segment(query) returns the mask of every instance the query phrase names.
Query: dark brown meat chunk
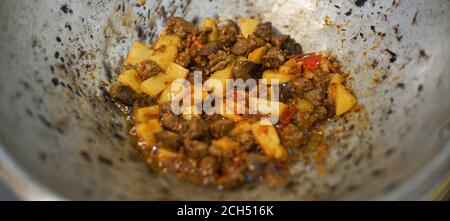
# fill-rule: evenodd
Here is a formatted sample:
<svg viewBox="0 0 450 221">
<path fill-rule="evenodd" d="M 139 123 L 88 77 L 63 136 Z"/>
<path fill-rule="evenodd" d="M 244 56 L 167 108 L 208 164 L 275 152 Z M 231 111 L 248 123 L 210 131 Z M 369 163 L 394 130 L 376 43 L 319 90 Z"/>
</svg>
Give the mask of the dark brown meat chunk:
<svg viewBox="0 0 450 221">
<path fill-rule="evenodd" d="M 230 120 L 226 120 L 218 120 L 211 123 L 209 127 L 212 135 L 214 138 L 218 138 L 222 137 L 226 135 L 232 130 L 234 126 L 234 122 Z"/>
<path fill-rule="evenodd" d="M 133 105 L 133 108 L 136 109 L 144 107 L 156 105 L 157 104 L 157 100 L 153 97 L 145 94 L 139 94 L 136 98 Z"/>
<path fill-rule="evenodd" d="M 291 90 L 295 95 L 296 96 L 301 96 L 306 92 L 304 91 L 312 90 L 314 87 L 313 83 L 310 81 L 309 80 L 298 77 L 288 82 L 288 84 Z"/>
<path fill-rule="evenodd" d="M 164 71 L 157 63 L 151 60 L 147 60 L 140 63 L 137 67 L 138 73 L 141 80 L 142 81 L 144 81 L 151 77 L 156 75 Z"/>
<path fill-rule="evenodd" d="M 229 20 L 226 20 L 219 28 L 219 36 L 217 41 L 221 44 L 226 47 L 230 47 L 235 43 L 237 39 L 236 37 L 239 33 L 239 27 L 233 21 Z"/>
<path fill-rule="evenodd" d="M 287 57 L 289 57 L 293 55 L 302 55 L 303 53 L 301 45 L 299 44 L 293 39 L 288 35 L 281 35 L 277 36 L 273 36 L 271 40 L 271 42 L 274 46 L 279 48 L 284 52 Z"/>
<path fill-rule="evenodd" d="M 161 143 L 163 147 L 173 151 L 177 152 L 182 142 L 181 137 L 177 134 L 172 132 L 166 131 L 161 131 L 154 133 L 154 135 L 155 139 Z"/>
<path fill-rule="evenodd" d="M 209 140 L 210 136 L 210 134 L 207 126 L 203 119 L 197 117 L 193 117 L 192 119 L 184 123 L 183 122 L 182 131 L 183 137 L 190 138 L 188 139 L 205 140 Z"/>
<path fill-rule="evenodd" d="M 226 67 L 229 63 L 231 58 L 229 53 L 225 51 L 221 50 L 216 53 L 212 54 L 208 56 L 209 62 L 209 70 L 210 72 L 214 72 L 222 69 Z"/>
<path fill-rule="evenodd" d="M 326 107 L 324 106 L 321 106 L 317 107 L 315 111 L 317 115 L 318 119 L 319 120 L 323 120 L 327 119 L 328 115 L 328 111 Z"/>
<path fill-rule="evenodd" d="M 131 87 L 125 85 L 118 83 L 120 84 L 113 84 L 110 88 L 110 96 L 115 99 L 116 99 L 122 103 L 129 106 L 133 105 L 134 102 L 138 95 Z"/>
<path fill-rule="evenodd" d="M 169 17 L 167 23 L 167 30 L 169 34 L 174 34 L 182 38 L 185 38 L 189 35 L 195 32 L 195 27 L 192 23 L 188 22 L 182 18 L 178 17 Z"/>
<path fill-rule="evenodd" d="M 180 131 L 181 127 L 181 121 L 180 117 L 175 115 L 171 110 L 170 103 L 163 105 L 160 107 L 161 123 L 163 127 L 164 128 L 171 131 L 176 132 Z"/>
<path fill-rule="evenodd" d="M 235 139 L 240 143 L 240 147 L 245 151 L 255 151 L 257 148 L 257 144 L 255 139 L 253 135 L 250 131 L 246 131 L 248 132 L 239 133 L 241 134 L 236 135 Z"/>
<path fill-rule="evenodd" d="M 299 148 L 304 142 L 304 136 L 302 132 L 298 127 L 292 124 L 288 124 L 288 125 L 280 129 L 279 133 L 283 146 L 287 148 Z"/>
<path fill-rule="evenodd" d="M 263 40 L 267 42 L 270 42 L 272 38 L 273 34 L 272 30 L 272 26 L 271 22 L 264 22 L 266 23 L 261 23 L 258 25 L 253 33 L 254 35 Z"/>
<path fill-rule="evenodd" d="M 317 115 L 313 113 L 305 113 L 298 111 L 294 114 L 293 121 L 293 122 L 295 125 L 296 126 L 302 130 L 311 128 L 317 120 Z"/>
<path fill-rule="evenodd" d="M 284 84 L 279 85 L 279 101 L 284 102 L 282 103 L 287 103 L 293 99 L 294 97 L 294 93 L 292 93 L 293 89 L 292 90 L 288 83 L 284 83 Z"/>
<path fill-rule="evenodd" d="M 245 155 L 245 159 L 247 167 L 246 174 L 245 173 L 246 181 L 249 181 L 247 182 L 259 181 L 263 178 L 267 164 L 269 163 L 269 159 L 266 157 L 260 154 L 254 153 L 250 153 Z"/>
<path fill-rule="evenodd" d="M 204 156 L 208 153 L 208 143 L 207 143 L 203 141 L 195 140 L 187 138 L 186 137 L 183 141 L 183 142 L 187 155 L 193 158 L 200 158 Z"/>
<path fill-rule="evenodd" d="M 250 79 L 250 78 L 257 79 L 261 78 L 261 70 L 260 72 L 261 67 L 260 65 L 255 63 L 248 60 L 238 62 L 233 68 L 232 71 L 236 79 L 243 79 L 244 81 Z"/>
<path fill-rule="evenodd" d="M 176 57 L 174 62 L 186 68 L 188 68 L 191 63 L 192 58 L 191 57 L 190 53 L 187 51 L 182 51 L 184 52 L 179 52 Z"/>
<path fill-rule="evenodd" d="M 304 97 L 316 106 L 321 106 L 323 101 L 325 98 L 325 93 L 320 89 L 316 89 L 312 90 L 305 92 Z"/>
<path fill-rule="evenodd" d="M 231 52 L 235 55 L 243 55 L 248 51 L 249 47 L 249 45 L 246 39 L 239 39 L 233 46 L 231 49 Z"/>
<path fill-rule="evenodd" d="M 250 35 L 247 39 L 240 39 L 235 43 L 231 49 L 231 53 L 235 55 L 241 56 L 245 56 L 245 57 L 254 50 L 259 47 L 261 47 L 265 45 L 265 41 L 259 38 L 254 35 Z"/>
<path fill-rule="evenodd" d="M 199 55 L 204 56 L 208 56 L 215 53 L 219 51 L 222 47 L 221 43 L 217 41 L 212 41 L 214 42 L 209 42 L 202 47 L 199 51 Z"/>
<path fill-rule="evenodd" d="M 262 58 L 262 62 L 263 66 L 270 69 L 274 69 L 279 67 L 284 63 L 285 59 L 285 57 L 283 53 L 279 48 L 273 47 L 268 50 L 268 51 Z"/>
<path fill-rule="evenodd" d="M 217 171 L 219 168 L 219 164 L 216 158 L 215 157 L 208 155 L 210 156 L 204 156 L 206 157 L 202 158 L 199 164 L 199 168 L 202 170 L 202 174 L 205 175 L 212 175 L 217 172 Z"/>
</svg>

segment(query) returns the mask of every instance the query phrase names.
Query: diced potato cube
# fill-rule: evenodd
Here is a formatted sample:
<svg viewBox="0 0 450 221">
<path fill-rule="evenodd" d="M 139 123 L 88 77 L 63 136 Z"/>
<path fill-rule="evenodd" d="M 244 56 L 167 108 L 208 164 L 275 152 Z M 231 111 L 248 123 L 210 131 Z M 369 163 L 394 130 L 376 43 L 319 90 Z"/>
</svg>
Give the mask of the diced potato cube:
<svg viewBox="0 0 450 221">
<path fill-rule="evenodd" d="M 174 79 L 184 79 L 188 76 L 189 72 L 189 70 L 173 62 L 171 62 L 166 71 L 166 75 L 167 75 L 173 78 Z"/>
<path fill-rule="evenodd" d="M 283 84 L 290 81 L 290 80 L 294 78 L 294 75 L 292 75 L 284 74 L 276 70 L 267 70 L 263 72 L 262 79 L 266 79 L 268 85 L 276 84 L 274 80 L 278 80 L 278 84 Z"/>
<path fill-rule="evenodd" d="M 154 49 L 158 49 L 164 45 L 175 45 L 178 47 L 181 41 L 181 39 L 179 36 L 175 35 L 162 34 L 158 39 L 155 44 L 154 47 Z"/>
<path fill-rule="evenodd" d="M 315 107 L 311 102 L 305 99 L 297 99 L 296 101 L 296 105 L 295 105 L 297 109 L 301 112 L 305 113 L 309 113 L 314 111 Z"/>
<path fill-rule="evenodd" d="M 261 47 L 260 47 L 256 49 L 252 52 L 249 54 L 248 59 L 253 62 L 259 64 L 263 63 L 261 62 L 262 58 L 267 52 L 270 48 L 271 47 L 266 45 Z"/>
<path fill-rule="evenodd" d="M 155 144 L 156 142 L 156 140 L 153 134 L 162 130 L 158 119 L 153 119 L 149 121 L 150 122 L 140 124 L 136 124 L 136 134 L 138 138 L 143 140 L 148 144 L 146 145 L 151 146 Z"/>
<path fill-rule="evenodd" d="M 353 108 L 354 107 L 356 103 L 356 99 L 344 86 L 340 84 L 336 84 L 336 96 L 335 100 L 336 106 L 336 115 L 339 116 L 347 112 Z"/>
<path fill-rule="evenodd" d="M 252 34 L 260 22 L 260 21 L 256 19 L 244 18 L 240 18 L 238 24 L 239 22 L 239 25 L 241 32 L 246 39 L 250 34 Z"/>
<path fill-rule="evenodd" d="M 232 70 L 233 66 L 234 65 L 230 64 L 225 68 L 217 71 L 212 74 L 209 79 L 214 79 L 218 80 L 222 83 L 222 87 L 223 91 L 222 90 L 223 95 L 225 95 L 224 91 L 226 90 L 226 81 L 230 79 L 233 79 L 233 75 Z"/>
<path fill-rule="evenodd" d="M 226 136 L 219 139 L 212 140 L 212 145 L 219 148 L 221 150 L 225 153 L 229 154 L 233 152 L 231 151 L 238 150 L 240 145 L 239 142 L 235 141 L 232 139 Z"/>
<path fill-rule="evenodd" d="M 201 112 L 197 106 L 198 105 L 192 105 L 188 107 L 184 107 L 181 109 L 182 113 L 182 117 L 186 120 L 191 120 L 193 117 L 198 116 L 202 113 Z"/>
<path fill-rule="evenodd" d="M 221 115 L 227 119 L 237 122 L 241 121 L 243 118 L 241 115 L 237 114 L 236 113 L 237 108 L 235 107 L 238 105 L 234 104 L 234 108 L 230 103 L 226 104 L 228 103 L 224 100 L 224 102 L 222 106 L 222 113 Z"/>
<path fill-rule="evenodd" d="M 270 114 L 273 116 L 281 116 L 287 109 L 288 107 L 289 106 L 281 102 L 275 101 L 267 100 L 260 98 L 249 98 L 250 108 L 255 107 L 257 108 L 257 112 L 263 114 Z"/>
<path fill-rule="evenodd" d="M 161 73 L 157 75 L 150 78 L 141 83 L 140 89 L 142 92 L 154 97 L 156 97 L 165 89 L 169 86 L 174 79 L 171 77 L 163 73 Z"/>
<path fill-rule="evenodd" d="M 183 155 L 166 149 L 164 148 L 159 148 L 156 157 L 157 155 L 158 160 L 164 163 L 164 162 L 169 163 L 174 159 L 176 159 L 178 157 L 182 157 Z"/>
<path fill-rule="evenodd" d="M 321 61 L 320 59 L 319 67 L 321 68 L 322 72 L 327 74 L 330 73 L 329 64 L 328 60 L 324 57 L 322 57 Z"/>
<path fill-rule="evenodd" d="M 136 70 L 126 70 L 120 74 L 118 78 L 118 81 L 121 83 L 130 87 L 137 92 L 141 91 L 140 90 L 140 78 Z"/>
<path fill-rule="evenodd" d="M 251 126 L 249 122 L 245 121 L 239 121 L 241 122 L 237 122 L 234 129 L 229 133 L 232 135 L 238 135 L 246 132 L 251 130 Z"/>
<path fill-rule="evenodd" d="M 149 59 L 155 62 L 164 70 L 166 70 L 174 60 L 176 58 L 178 51 L 178 47 L 173 44 L 169 44 L 167 45 L 162 46 L 156 50 L 154 50 Z"/>
<path fill-rule="evenodd" d="M 216 41 L 218 37 L 219 33 L 216 23 L 213 19 L 209 18 L 206 18 L 203 24 L 201 29 L 204 31 L 206 28 L 210 28 L 212 30 L 211 33 L 208 34 L 208 40 L 209 42 Z"/>
<path fill-rule="evenodd" d="M 136 124 L 146 123 L 150 121 L 152 119 L 158 119 L 159 117 L 160 112 L 158 104 L 153 106 L 139 108 L 135 111 L 134 118 Z"/>
<path fill-rule="evenodd" d="M 330 82 L 330 84 L 334 83 L 341 84 L 344 80 L 344 79 L 341 74 L 332 74 L 330 80 L 329 84 Z"/>
<path fill-rule="evenodd" d="M 143 44 L 139 42 L 136 42 L 133 46 L 125 62 L 125 65 L 136 65 L 146 60 L 149 60 L 153 54 L 153 50 L 147 47 Z"/>
<path fill-rule="evenodd" d="M 344 80 L 344 78 L 339 74 L 332 74 L 330 80 L 327 92 L 329 97 L 333 100 L 335 100 L 336 93 L 337 87 L 337 85 L 342 85 L 342 83 Z"/>
<path fill-rule="evenodd" d="M 259 144 L 263 150 L 266 156 L 274 159 L 283 160 L 287 159 L 288 154 L 286 150 L 281 146 L 279 137 L 274 126 L 272 125 L 266 125 L 261 122 L 258 122 L 251 125 L 251 130 L 256 140 Z"/>
<path fill-rule="evenodd" d="M 186 86 L 185 88 L 184 85 L 177 83 L 174 82 L 168 86 L 161 94 L 158 100 L 158 104 L 162 104 L 170 102 L 176 98 L 178 98 L 181 96 L 183 96 L 186 90 Z"/>
</svg>

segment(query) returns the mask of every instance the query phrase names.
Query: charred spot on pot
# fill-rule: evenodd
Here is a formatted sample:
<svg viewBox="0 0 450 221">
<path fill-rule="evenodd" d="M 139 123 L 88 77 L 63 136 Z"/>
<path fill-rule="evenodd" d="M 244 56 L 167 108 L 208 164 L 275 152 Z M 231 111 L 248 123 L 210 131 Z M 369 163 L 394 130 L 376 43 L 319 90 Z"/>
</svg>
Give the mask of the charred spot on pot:
<svg viewBox="0 0 450 221">
<path fill-rule="evenodd" d="M 359 7 L 363 7 L 367 0 L 356 0 L 355 3 L 356 6 Z"/>
<path fill-rule="evenodd" d="M 70 24 L 66 23 L 65 28 L 69 30 L 70 31 L 72 31 L 72 28 Z"/>
<path fill-rule="evenodd" d="M 390 50 L 391 49 L 386 49 L 385 51 L 390 54 L 391 58 L 388 60 L 392 63 L 394 63 L 397 59 L 397 54 Z"/>
<path fill-rule="evenodd" d="M 420 83 L 417 89 L 419 93 L 422 92 L 423 88 L 423 85 L 421 84 Z"/>
<path fill-rule="evenodd" d="M 67 4 L 63 5 L 60 9 L 63 13 L 68 14 L 66 13 L 73 14 L 73 10 L 72 10 Z"/>
<path fill-rule="evenodd" d="M 420 49 L 422 50 L 419 50 L 419 59 L 423 59 L 422 58 L 426 60 L 430 57 L 429 56 L 424 49 Z"/>
<path fill-rule="evenodd" d="M 371 25 L 373 26 L 370 26 L 370 29 L 374 32 L 376 32 L 375 26 Z"/>
<path fill-rule="evenodd" d="M 350 16 L 352 13 L 352 9 L 350 9 L 346 12 L 345 13 L 346 16 Z"/>
<path fill-rule="evenodd" d="M 99 156 L 97 158 L 99 162 L 104 164 L 108 166 L 113 166 L 113 164 L 114 164 L 112 160 L 101 155 L 97 155 Z"/>
<path fill-rule="evenodd" d="M 60 56 L 60 54 L 57 50 L 54 55 L 54 56 L 57 60 Z"/>
<path fill-rule="evenodd" d="M 56 41 L 60 43 L 62 40 L 60 37 L 56 37 Z"/>
<path fill-rule="evenodd" d="M 397 83 L 397 87 L 401 89 L 405 89 L 405 84 L 400 82 L 401 83 Z"/>
<path fill-rule="evenodd" d="M 113 136 L 117 139 L 121 141 L 125 140 L 125 139 L 121 134 L 117 133 L 113 133 Z"/>
<path fill-rule="evenodd" d="M 83 150 L 82 151 L 81 149 L 80 154 L 85 161 L 90 162 L 92 161 L 91 157 L 89 153 Z"/>
<path fill-rule="evenodd" d="M 110 81 L 112 81 L 113 77 L 112 76 L 112 68 L 110 64 L 106 61 L 103 61 L 103 67 L 105 71 L 107 79 Z"/>
<path fill-rule="evenodd" d="M 417 24 L 417 18 L 419 11 L 416 11 L 414 15 L 412 20 L 411 25 L 413 25 Z"/>
<path fill-rule="evenodd" d="M 40 152 L 38 155 L 39 159 L 44 162 L 45 162 L 47 158 L 47 154 L 44 152 Z"/>
<path fill-rule="evenodd" d="M 44 115 L 39 114 L 38 117 L 38 118 L 41 122 L 42 123 L 48 128 L 50 129 L 54 128 L 54 126 L 48 119 L 43 116 Z"/>
<path fill-rule="evenodd" d="M 25 110 L 27 115 L 30 117 L 33 117 L 34 115 L 32 111 L 27 107 Z"/>
</svg>

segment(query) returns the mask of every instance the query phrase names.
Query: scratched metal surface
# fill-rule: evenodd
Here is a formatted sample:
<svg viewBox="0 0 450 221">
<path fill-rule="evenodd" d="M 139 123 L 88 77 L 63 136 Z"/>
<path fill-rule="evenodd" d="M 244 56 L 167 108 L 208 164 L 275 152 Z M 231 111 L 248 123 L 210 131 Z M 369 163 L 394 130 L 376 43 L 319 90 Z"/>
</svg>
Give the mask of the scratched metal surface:
<svg viewBox="0 0 450 221">
<path fill-rule="evenodd" d="M 0 65 L 0 171 L 2 176 L 21 199 L 103 199 L 107 200 L 154 199 L 234 199 L 249 200 L 260 199 L 283 200 L 336 199 L 425 199 L 436 184 L 450 173 L 450 100 L 447 96 L 450 92 L 450 12 L 450 2 L 445 0 L 423 1 L 418 0 L 402 1 L 332 1 L 303 0 L 299 1 L 278 0 L 268 1 L 146 1 L 145 7 L 138 6 L 135 1 L 113 0 L 72 1 L 62 0 L 18 1 L 9 0 L 1 2 L 0 15 Z M 295 182 L 286 187 L 270 188 L 263 186 L 224 192 L 201 188 L 178 182 L 169 177 L 149 173 L 145 164 L 131 145 L 124 120 L 107 95 L 107 89 L 120 73 L 120 65 L 132 43 L 139 39 L 151 42 L 158 34 L 165 19 L 171 15 L 183 16 L 189 20 L 201 20 L 208 15 L 226 18 L 255 16 L 272 23 L 281 32 L 290 34 L 303 46 L 305 51 L 328 50 L 336 54 L 353 78 L 350 83 L 364 109 L 358 113 L 353 113 L 342 119 L 331 122 L 327 137 L 329 144 L 329 156 L 325 163 L 325 176 L 318 176 L 315 164 L 306 159 L 294 167 Z M 342 132 L 332 133 L 339 127 Z"/>
</svg>

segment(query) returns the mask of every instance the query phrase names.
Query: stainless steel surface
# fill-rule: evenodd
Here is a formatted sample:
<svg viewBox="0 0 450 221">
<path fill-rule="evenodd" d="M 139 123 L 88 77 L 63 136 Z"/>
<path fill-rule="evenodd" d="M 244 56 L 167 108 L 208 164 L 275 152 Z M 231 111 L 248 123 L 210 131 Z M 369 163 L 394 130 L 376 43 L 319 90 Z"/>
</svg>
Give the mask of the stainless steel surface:
<svg viewBox="0 0 450 221">
<path fill-rule="evenodd" d="M 4 0 L 0 9 L 0 149 L 0 171 L 3 178 L 21 199 L 107 199 L 270 199 L 274 200 L 323 199 L 430 199 L 432 190 L 450 174 L 450 72 L 450 2 L 446 0 L 422 1 L 418 0 L 398 1 L 354 1 L 283 0 L 263 1 L 146 1 L 145 7 L 138 7 L 135 1 L 103 0 L 81 1 L 54 0 L 24 1 Z M 124 120 L 105 93 L 120 71 L 120 65 L 132 43 L 140 38 L 151 42 L 160 32 L 164 19 L 173 14 L 192 20 L 217 15 L 221 18 L 230 18 L 254 16 L 269 21 L 282 32 L 290 34 L 303 45 L 305 51 L 328 50 L 336 54 L 354 79 L 350 83 L 365 110 L 331 122 L 327 139 L 329 143 L 329 156 L 325 163 L 325 176 L 318 175 L 315 165 L 303 160 L 294 167 L 295 183 L 289 187 L 272 188 L 264 187 L 227 192 L 208 190 L 175 181 L 169 177 L 149 173 L 144 162 L 130 144 Z M 343 128 L 344 132 L 336 134 L 331 133 L 335 127 Z"/>
</svg>

